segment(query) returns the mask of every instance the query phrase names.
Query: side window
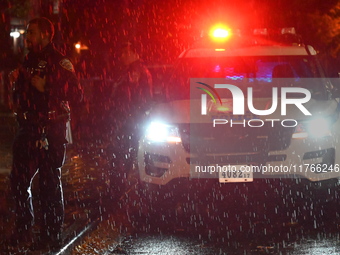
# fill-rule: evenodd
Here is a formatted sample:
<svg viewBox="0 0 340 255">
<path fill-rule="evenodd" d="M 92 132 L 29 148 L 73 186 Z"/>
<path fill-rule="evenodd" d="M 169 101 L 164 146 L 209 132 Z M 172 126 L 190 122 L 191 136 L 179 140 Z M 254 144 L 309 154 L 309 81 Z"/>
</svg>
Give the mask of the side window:
<svg viewBox="0 0 340 255">
<path fill-rule="evenodd" d="M 293 58 L 291 62 L 290 60 L 292 66 L 296 72 L 298 77 L 303 78 L 307 78 L 320 77 L 319 74 L 320 73 L 318 70 L 316 63 L 310 59 L 306 57 L 302 57 L 301 59 Z"/>
<path fill-rule="evenodd" d="M 281 65 L 287 64 L 278 61 L 270 60 L 272 59 L 267 60 L 263 60 L 261 59 L 257 61 L 258 70 L 257 75 L 257 80 L 265 83 L 268 82 L 272 82 L 272 79 L 275 78 L 285 78 L 283 77 L 277 77 L 277 75 L 281 75 L 276 71 L 279 71 L 278 68 L 280 68 L 280 64 Z"/>
</svg>

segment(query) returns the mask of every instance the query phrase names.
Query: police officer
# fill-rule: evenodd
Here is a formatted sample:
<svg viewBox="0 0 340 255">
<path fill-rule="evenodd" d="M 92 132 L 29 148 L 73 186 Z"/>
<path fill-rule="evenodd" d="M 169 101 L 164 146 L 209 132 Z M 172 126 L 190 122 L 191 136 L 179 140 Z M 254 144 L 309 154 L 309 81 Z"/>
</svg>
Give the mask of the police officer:
<svg viewBox="0 0 340 255">
<path fill-rule="evenodd" d="M 16 203 L 16 225 L 13 231 L 12 241 L 23 242 L 32 242 L 32 234 L 31 229 L 34 218 L 32 199 L 31 186 L 34 176 L 39 173 L 39 197 L 42 214 L 40 225 L 40 236 L 33 241 L 32 249 L 58 249 L 61 244 L 61 237 L 64 214 L 64 209 L 61 178 L 61 168 L 64 162 L 65 154 L 67 125 L 70 117 L 70 111 L 69 104 L 78 104 L 82 99 L 82 91 L 75 73 L 72 63 L 56 49 L 52 43 L 54 32 L 53 24 L 46 18 L 35 18 L 29 22 L 27 29 L 27 36 L 26 41 L 29 52 L 25 58 L 22 67 L 12 73 L 11 81 L 15 80 L 13 98 L 16 116 L 19 126 L 18 133 L 13 144 L 13 164 L 10 177 L 11 187 Z"/>
<path fill-rule="evenodd" d="M 113 161 L 114 172 L 111 173 L 115 175 L 111 180 L 111 185 L 119 194 L 124 188 L 125 179 L 129 170 L 131 169 L 133 161 L 136 155 L 136 149 L 143 121 L 145 119 L 147 110 L 151 107 L 153 99 L 153 90 L 152 77 L 144 62 L 140 58 L 136 50 L 136 45 L 130 41 L 128 41 L 122 44 L 118 52 L 118 56 L 120 64 L 117 71 L 117 77 L 115 80 L 111 95 L 112 104 L 109 121 L 110 120 L 111 133 L 110 138 L 112 139 L 107 149 L 109 154 L 114 156 Z M 113 195 L 117 197 L 117 192 Z"/>
<path fill-rule="evenodd" d="M 127 125 L 132 124 L 138 124 L 136 118 L 141 119 L 146 110 L 149 108 L 152 102 L 153 92 L 152 77 L 144 62 L 140 58 L 136 50 L 136 46 L 129 41 L 122 45 L 119 54 L 119 59 L 121 64 L 118 71 L 118 77 L 115 82 L 112 96 L 114 112 L 118 130 Z"/>
</svg>

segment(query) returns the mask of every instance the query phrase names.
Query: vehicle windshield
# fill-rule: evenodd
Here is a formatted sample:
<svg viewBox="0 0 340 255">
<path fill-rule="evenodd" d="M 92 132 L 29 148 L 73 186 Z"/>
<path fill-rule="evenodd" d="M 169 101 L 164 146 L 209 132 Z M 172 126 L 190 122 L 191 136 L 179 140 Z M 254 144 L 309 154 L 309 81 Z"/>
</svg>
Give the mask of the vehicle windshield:
<svg viewBox="0 0 340 255">
<path fill-rule="evenodd" d="M 190 99 L 190 78 L 222 78 L 234 84 L 245 90 L 249 87 L 254 87 L 254 96 L 259 97 L 266 97 L 271 95 L 271 87 L 304 87 L 309 89 L 315 98 L 323 98 L 327 89 L 321 80 L 316 78 L 321 78 L 316 59 L 312 56 L 231 56 L 225 57 L 184 58 L 180 60 L 169 81 L 169 92 L 170 100 Z"/>
</svg>

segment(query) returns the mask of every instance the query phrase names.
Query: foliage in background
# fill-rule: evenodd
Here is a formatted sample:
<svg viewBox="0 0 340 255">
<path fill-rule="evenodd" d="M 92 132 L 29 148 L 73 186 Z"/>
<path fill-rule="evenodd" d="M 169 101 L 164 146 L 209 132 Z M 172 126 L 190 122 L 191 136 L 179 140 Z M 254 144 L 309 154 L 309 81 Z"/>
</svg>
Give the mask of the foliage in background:
<svg viewBox="0 0 340 255">
<path fill-rule="evenodd" d="M 31 5 L 31 1 L 29 0 L 8 0 L 9 4 L 9 14 L 13 17 L 21 18 L 23 19 L 27 18 L 30 11 Z"/>
</svg>

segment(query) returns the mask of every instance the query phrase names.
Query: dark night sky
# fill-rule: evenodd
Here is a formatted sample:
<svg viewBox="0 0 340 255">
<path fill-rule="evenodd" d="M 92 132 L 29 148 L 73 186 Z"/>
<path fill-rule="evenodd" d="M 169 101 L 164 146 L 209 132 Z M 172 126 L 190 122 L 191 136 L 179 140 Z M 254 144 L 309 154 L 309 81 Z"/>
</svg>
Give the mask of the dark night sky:
<svg viewBox="0 0 340 255">
<path fill-rule="evenodd" d="M 149 0 L 63 0 L 63 12 L 58 16 L 49 15 L 55 20 L 62 19 L 60 36 L 64 42 L 70 45 L 79 40 L 86 42 L 94 52 L 114 52 L 117 45 L 123 40 L 133 38 L 139 45 L 142 53 L 146 60 L 156 62 L 173 61 L 182 50 L 190 45 L 194 40 L 200 36 L 201 31 L 207 29 L 216 22 L 223 22 L 234 28 L 275 27 L 282 27 L 295 26 L 300 34 L 309 42 L 321 50 L 331 50 L 336 48 L 340 41 L 331 31 L 340 29 L 332 27 L 331 20 L 340 16 L 337 12 L 328 11 L 337 4 L 339 0 L 296 0 L 286 1 L 280 0 L 276 1 L 270 0 L 241 0 L 237 1 L 215 0 L 169 0 L 165 1 Z M 47 14 L 51 8 L 47 8 L 45 2 L 43 11 Z M 8 0 L 9 4 L 20 0 Z"/>
</svg>

